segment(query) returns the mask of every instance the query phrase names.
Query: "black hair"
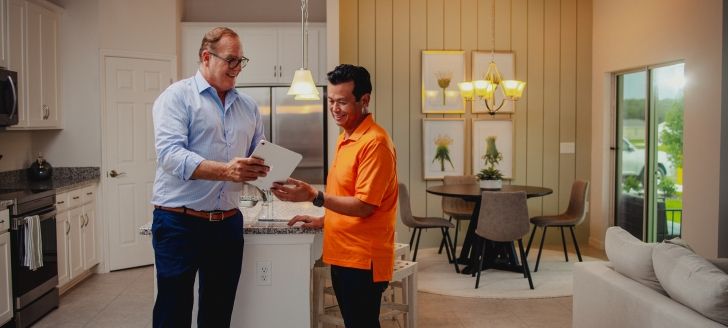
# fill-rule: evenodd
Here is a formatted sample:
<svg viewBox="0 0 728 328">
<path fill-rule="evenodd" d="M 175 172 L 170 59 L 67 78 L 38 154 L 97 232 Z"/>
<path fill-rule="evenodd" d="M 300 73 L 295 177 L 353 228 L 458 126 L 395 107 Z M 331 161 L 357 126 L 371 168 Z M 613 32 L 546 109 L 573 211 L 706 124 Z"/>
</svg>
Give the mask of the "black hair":
<svg viewBox="0 0 728 328">
<path fill-rule="evenodd" d="M 331 71 L 327 73 L 328 82 L 334 85 L 353 81 L 354 85 L 353 94 L 355 97 L 356 101 L 360 101 L 362 96 L 366 94 L 371 93 L 372 89 L 369 72 L 363 67 L 349 64 L 340 64 Z"/>
</svg>

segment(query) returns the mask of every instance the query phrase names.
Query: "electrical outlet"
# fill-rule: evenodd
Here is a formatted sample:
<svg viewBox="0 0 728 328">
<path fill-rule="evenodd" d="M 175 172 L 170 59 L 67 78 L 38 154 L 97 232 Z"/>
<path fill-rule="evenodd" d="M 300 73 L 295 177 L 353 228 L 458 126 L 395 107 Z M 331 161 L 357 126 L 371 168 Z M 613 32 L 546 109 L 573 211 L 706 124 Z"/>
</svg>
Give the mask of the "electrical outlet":
<svg viewBox="0 0 728 328">
<path fill-rule="evenodd" d="M 272 265 L 271 261 L 256 261 L 256 285 L 272 285 Z"/>
</svg>

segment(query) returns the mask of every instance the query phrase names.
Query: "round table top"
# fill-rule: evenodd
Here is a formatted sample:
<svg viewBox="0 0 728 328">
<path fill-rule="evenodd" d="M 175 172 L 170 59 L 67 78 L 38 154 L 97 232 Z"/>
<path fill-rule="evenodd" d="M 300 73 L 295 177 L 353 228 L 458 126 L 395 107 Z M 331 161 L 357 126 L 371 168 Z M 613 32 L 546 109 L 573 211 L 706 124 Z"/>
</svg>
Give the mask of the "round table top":
<svg viewBox="0 0 728 328">
<path fill-rule="evenodd" d="M 503 185 L 502 189 L 492 190 L 481 189 L 479 185 L 471 184 L 466 184 L 464 185 L 438 185 L 429 187 L 425 190 L 429 193 L 442 196 L 454 197 L 458 197 L 466 199 L 480 199 L 482 191 L 503 191 L 508 192 L 521 191 L 525 191 L 528 198 L 545 196 L 550 194 L 554 191 L 549 188 L 533 186 L 515 185 Z"/>
</svg>

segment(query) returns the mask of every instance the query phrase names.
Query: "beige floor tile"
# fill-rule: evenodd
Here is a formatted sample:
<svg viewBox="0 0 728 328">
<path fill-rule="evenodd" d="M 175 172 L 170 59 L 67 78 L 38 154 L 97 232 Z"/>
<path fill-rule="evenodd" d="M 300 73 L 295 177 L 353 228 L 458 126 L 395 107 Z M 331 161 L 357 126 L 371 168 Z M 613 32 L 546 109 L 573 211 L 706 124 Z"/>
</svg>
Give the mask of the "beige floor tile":
<svg viewBox="0 0 728 328">
<path fill-rule="evenodd" d="M 38 328 L 51 327 L 65 328 L 98 327 L 112 328 L 119 327 L 151 327 L 153 302 L 153 268 L 149 266 L 93 276 L 62 296 L 59 309 L 55 310 L 33 326 Z M 418 327 L 452 327 L 456 328 L 477 327 L 571 327 L 572 297 L 519 300 L 496 300 L 445 296 L 418 292 Z M 582 254 L 601 259 L 607 259 L 603 251 L 584 246 Z M 392 328 L 405 327 L 401 319 L 399 323 L 388 321 L 382 323 L 383 328 Z M 570 253 L 570 259 L 576 257 Z"/>
</svg>

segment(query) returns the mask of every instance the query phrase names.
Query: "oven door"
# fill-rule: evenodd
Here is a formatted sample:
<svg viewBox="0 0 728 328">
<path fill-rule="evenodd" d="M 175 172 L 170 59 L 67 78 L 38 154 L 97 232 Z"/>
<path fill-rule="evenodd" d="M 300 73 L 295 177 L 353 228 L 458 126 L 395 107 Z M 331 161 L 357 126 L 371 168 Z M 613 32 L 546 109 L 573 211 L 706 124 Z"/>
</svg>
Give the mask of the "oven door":
<svg viewBox="0 0 728 328">
<path fill-rule="evenodd" d="M 17 72 L 0 69 L 0 126 L 6 126 L 18 124 L 18 87 Z"/>
<path fill-rule="evenodd" d="M 14 223 L 11 235 L 11 243 L 13 274 L 13 293 L 15 300 L 16 309 L 21 309 L 30 303 L 54 288 L 57 284 L 57 253 L 55 207 L 42 209 L 34 213 L 29 213 L 13 218 Z M 42 244 L 43 266 L 31 271 L 28 267 L 22 265 L 25 251 L 25 230 L 26 226 L 22 223 L 23 218 L 31 215 L 39 215 L 41 228 L 40 228 Z"/>
</svg>

